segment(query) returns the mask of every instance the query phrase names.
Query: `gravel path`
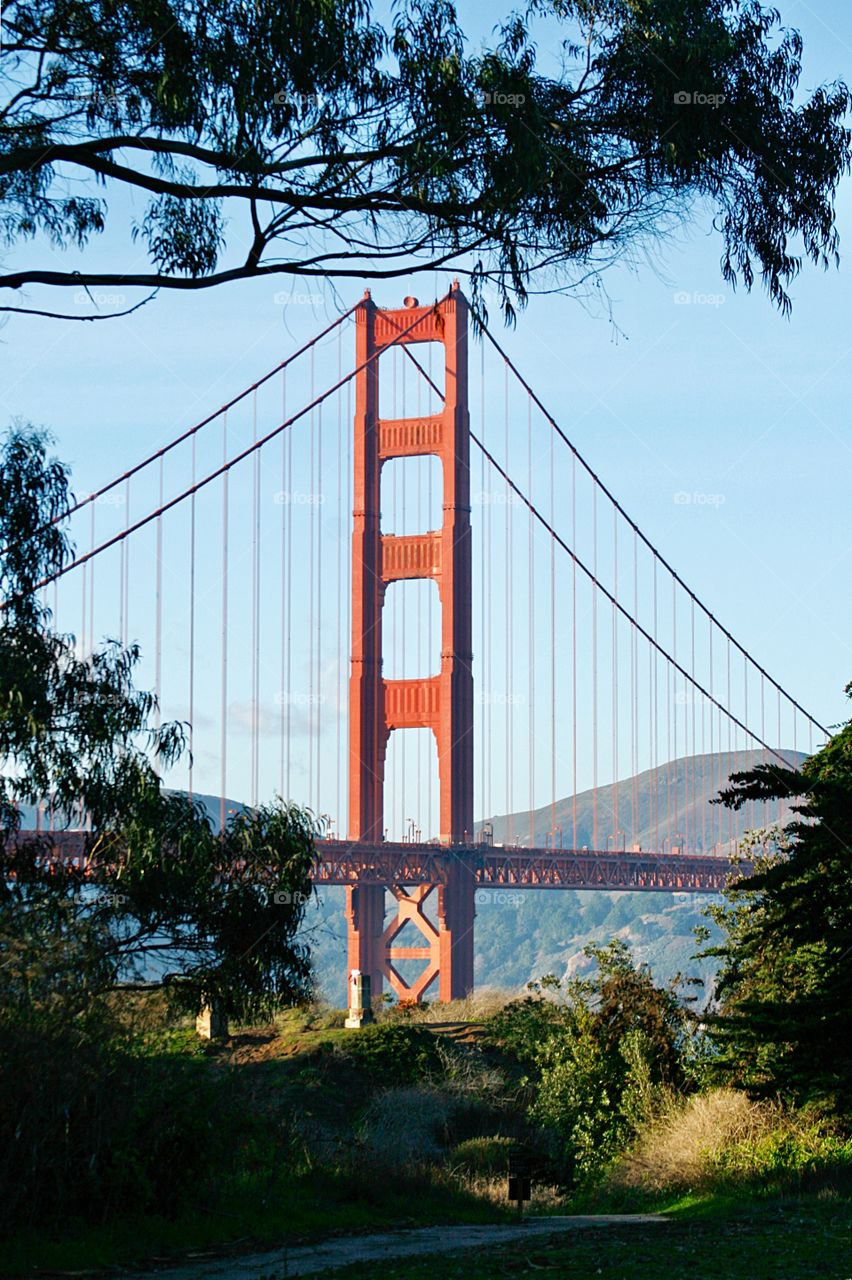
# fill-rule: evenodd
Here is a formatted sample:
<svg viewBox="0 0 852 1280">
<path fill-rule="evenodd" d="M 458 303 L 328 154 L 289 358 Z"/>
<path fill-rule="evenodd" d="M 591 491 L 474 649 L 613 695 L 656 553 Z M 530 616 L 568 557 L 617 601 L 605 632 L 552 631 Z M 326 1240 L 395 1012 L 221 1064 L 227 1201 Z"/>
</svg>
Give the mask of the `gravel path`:
<svg viewBox="0 0 852 1280">
<path fill-rule="evenodd" d="M 137 1275 L 138 1280 L 289 1280 L 293 1277 L 310 1275 L 359 1262 L 383 1262 L 408 1255 L 421 1255 L 468 1249 L 480 1249 L 521 1240 L 545 1238 L 556 1233 L 590 1227 L 667 1221 L 661 1215 L 627 1215 L 561 1216 L 529 1219 L 518 1225 L 461 1225 L 425 1228 L 371 1235 L 342 1237 L 315 1244 L 233 1257 L 222 1257 L 189 1263 L 176 1268 Z"/>
</svg>

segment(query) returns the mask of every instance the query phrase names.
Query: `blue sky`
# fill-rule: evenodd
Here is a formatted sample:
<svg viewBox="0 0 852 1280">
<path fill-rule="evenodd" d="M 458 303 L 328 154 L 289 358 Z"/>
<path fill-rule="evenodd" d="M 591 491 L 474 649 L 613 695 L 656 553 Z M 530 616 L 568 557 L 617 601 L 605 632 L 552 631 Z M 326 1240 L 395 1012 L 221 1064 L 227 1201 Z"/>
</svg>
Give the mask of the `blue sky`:
<svg viewBox="0 0 852 1280">
<path fill-rule="evenodd" d="M 852 241 L 852 188 L 846 179 L 839 199 L 842 268 L 825 273 L 808 267 L 793 287 L 793 318 L 783 319 L 760 291 L 731 293 L 719 271 L 720 244 L 706 211 L 697 210 L 690 225 L 635 270 L 619 267 L 605 278 L 617 328 L 570 298 L 534 298 L 513 332 L 497 335 L 605 482 L 686 580 L 772 674 L 824 723 L 834 724 L 848 715 L 842 688 L 852 677 L 852 519 L 850 515 L 852 310 L 848 246 Z M 296 284 L 288 301 L 279 300 L 287 286 L 268 281 L 160 298 L 128 318 L 86 326 L 24 317 L 8 320 L 0 333 L 2 418 L 18 415 L 50 427 L 82 493 L 88 491 L 161 444 L 270 367 L 335 312 L 332 292 L 320 284 Z M 836 0 L 818 5 L 782 3 L 784 23 L 798 27 L 804 36 L 805 90 L 836 76 L 852 77 L 852 10 Z M 408 291 L 425 299 L 446 289 L 447 277 L 376 285 L 374 295 L 379 305 L 398 305 Z M 474 39 L 494 14 L 493 4 L 460 4 L 462 18 Z M 361 293 L 353 282 L 338 291 L 347 306 Z M 25 253 L 46 264 L 51 255 L 42 247 Z M 233 789 L 245 791 L 245 777 L 238 772 Z"/>
</svg>

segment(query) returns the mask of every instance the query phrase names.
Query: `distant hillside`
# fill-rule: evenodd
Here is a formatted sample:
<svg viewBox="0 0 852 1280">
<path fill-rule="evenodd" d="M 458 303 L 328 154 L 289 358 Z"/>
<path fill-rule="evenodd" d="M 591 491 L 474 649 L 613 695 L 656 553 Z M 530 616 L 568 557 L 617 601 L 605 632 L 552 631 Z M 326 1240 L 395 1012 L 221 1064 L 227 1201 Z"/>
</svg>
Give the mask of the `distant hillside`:
<svg viewBox="0 0 852 1280">
<path fill-rule="evenodd" d="M 749 819 L 744 809 L 736 813 L 710 803 L 731 773 L 748 770 L 765 758 L 759 750 L 686 756 L 611 785 L 597 788 L 598 844 L 605 849 L 614 827 L 626 832 L 626 841 L 634 840 L 647 850 L 658 847 L 658 831 L 689 834 L 689 852 L 710 851 L 714 844 L 743 836 Z M 573 845 L 574 801 L 570 796 L 532 812 L 533 837 L 530 841 L 530 811 L 498 815 L 477 824 L 477 833 L 488 820 L 493 828 L 494 842 L 544 846 L 554 825 L 561 832 L 564 846 Z M 579 792 L 576 798 L 576 846 L 594 848 L 594 790 Z M 782 751 L 778 753 L 794 768 L 806 758 L 802 752 Z M 613 821 L 617 805 L 618 822 Z"/>
</svg>

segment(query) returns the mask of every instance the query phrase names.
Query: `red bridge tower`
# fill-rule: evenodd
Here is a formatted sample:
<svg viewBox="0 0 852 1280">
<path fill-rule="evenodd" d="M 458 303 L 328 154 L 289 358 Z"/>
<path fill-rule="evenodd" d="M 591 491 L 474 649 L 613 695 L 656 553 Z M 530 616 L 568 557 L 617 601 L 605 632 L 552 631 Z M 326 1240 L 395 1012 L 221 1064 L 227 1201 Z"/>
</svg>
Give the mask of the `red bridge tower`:
<svg viewBox="0 0 852 1280">
<path fill-rule="evenodd" d="M 473 987 L 474 879 L 462 846 L 473 839 L 473 695 L 471 637 L 471 559 L 466 300 L 456 284 L 447 298 L 434 306 L 387 310 L 377 308 L 367 292 L 356 313 L 358 367 L 376 355 L 357 375 L 354 432 L 354 474 L 352 568 L 352 654 L 350 683 L 349 836 L 354 842 L 382 842 L 385 756 L 390 731 L 423 726 L 433 731 L 439 752 L 440 838 L 447 857 L 439 859 L 437 883 L 410 887 L 389 883 L 397 911 L 387 928 L 384 922 L 385 886 L 361 884 L 347 889 L 348 967 L 371 975 L 373 993 L 379 993 L 386 978 L 401 1000 L 417 1001 L 437 978 L 442 1001 L 466 995 Z M 392 581 L 431 577 L 438 585 L 442 616 L 440 673 L 427 679 L 387 680 L 382 676 L 382 613 L 385 589 Z M 440 341 L 445 351 L 445 398 L 443 411 L 435 415 L 391 420 L 379 418 L 379 354 L 394 341 L 396 345 Z M 382 464 L 391 458 L 437 455 L 443 471 L 443 523 L 441 529 L 408 536 L 382 535 L 380 527 L 380 481 Z M 425 967 L 413 984 L 405 982 L 394 963 L 403 959 L 424 959 Z M 423 946 L 396 947 L 395 940 L 409 922 L 421 932 Z M 434 892 L 437 924 L 426 915 L 424 905 Z"/>
</svg>

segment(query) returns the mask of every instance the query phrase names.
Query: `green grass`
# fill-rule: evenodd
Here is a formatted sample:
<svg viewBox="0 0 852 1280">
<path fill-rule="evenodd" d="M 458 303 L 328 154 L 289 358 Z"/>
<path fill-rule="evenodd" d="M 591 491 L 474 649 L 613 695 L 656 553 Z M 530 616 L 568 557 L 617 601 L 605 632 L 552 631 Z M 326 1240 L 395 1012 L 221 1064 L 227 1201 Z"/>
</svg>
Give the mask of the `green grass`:
<svg viewBox="0 0 852 1280">
<path fill-rule="evenodd" d="M 444 1280 L 497 1280 L 517 1276 L 542 1277 L 545 1273 L 554 1280 L 726 1280 L 845 1280 L 852 1274 L 852 1201 L 805 1198 L 761 1205 L 703 1201 L 703 1216 L 696 1215 L 699 1205 L 684 1206 L 666 1223 L 581 1229 L 548 1241 L 537 1240 L 487 1251 L 479 1250 L 382 1264 L 381 1280 L 434 1280 L 436 1273 Z M 375 1264 L 358 1264 L 335 1273 L 336 1280 L 376 1280 Z"/>
<path fill-rule="evenodd" d="M 24 1275 L 35 1269 L 90 1270 L 171 1258 L 178 1260 L 193 1252 L 214 1247 L 222 1251 L 305 1243 L 335 1235 L 420 1227 L 434 1224 L 495 1222 L 509 1217 L 490 1205 L 444 1186 L 431 1185 L 426 1179 L 407 1179 L 396 1172 L 383 1181 L 356 1178 L 323 1170 L 297 1176 L 264 1203 L 264 1179 L 245 1178 L 229 1186 L 223 1200 L 227 1208 L 184 1214 L 172 1221 L 152 1215 L 119 1218 L 104 1226 L 67 1225 L 60 1236 L 52 1239 L 42 1231 L 23 1233 L 2 1243 L 2 1276 Z"/>
<path fill-rule="evenodd" d="M 134 1035 L 133 1052 L 164 1068 L 166 1084 L 190 1074 L 214 1101 L 220 1139 L 206 1177 L 191 1185 L 191 1196 L 173 1216 L 115 1214 L 106 1224 L 64 1222 L 54 1231 L 23 1231 L 0 1246 L 2 1276 L 33 1274 L 33 1270 L 79 1272 L 180 1260 L 196 1254 L 238 1252 L 306 1243 L 336 1235 L 417 1227 L 513 1220 L 510 1210 L 471 1193 L 441 1162 L 407 1174 L 400 1167 L 384 1170 L 363 1145 L 362 1120 L 383 1085 L 411 1082 L 410 1044 L 417 1050 L 419 1038 L 392 1026 L 357 1041 L 339 1025 L 339 1014 L 293 1009 L 265 1028 L 238 1028 L 226 1048 L 199 1042 L 191 1025 L 154 1017 Z M 824 1162 L 816 1181 L 794 1181 L 795 1195 L 761 1181 L 727 1169 L 710 1190 L 650 1192 L 637 1187 L 602 1190 L 548 1210 L 557 1213 L 664 1212 L 670 1220 L 662 1226 L 589 1230 L 524 1247 L 404 1262 L 381 1268 L 382 1280 L 484 1280 L 548 1270 L 552 1276 L 632 1280 L 796 1280 L 797 1276 L 852 1280 L 852 1179 Z M 491 1115 L 478 1094 L 472 1128 L 443 1138 L 473 1172 L 498 1174 L 509 1137 L 475 1128 L 481 1122 L 503 1124 L 503 1113 Z M 347 1270 L 350 1280 L 375 1280 L 375 1266 Z"/>
</svg>

